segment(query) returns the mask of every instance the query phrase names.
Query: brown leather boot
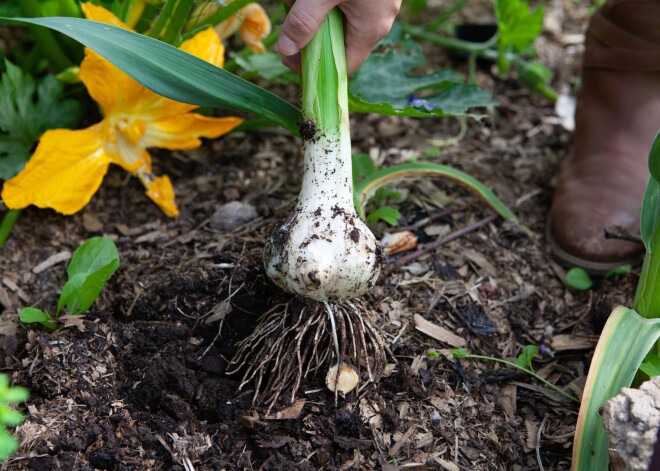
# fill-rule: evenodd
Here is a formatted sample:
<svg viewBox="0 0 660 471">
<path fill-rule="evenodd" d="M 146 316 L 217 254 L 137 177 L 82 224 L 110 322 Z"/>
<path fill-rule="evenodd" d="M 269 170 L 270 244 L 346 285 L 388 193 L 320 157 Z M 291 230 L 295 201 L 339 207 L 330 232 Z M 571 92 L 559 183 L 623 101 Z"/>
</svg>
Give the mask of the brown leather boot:
<svg viewBox="0 0 660 471">
<path fill-rule="evenodd" d="M 640 209 L 649 173 L 647 163 L 649 150 L 660 125 L 660 1 L 644 0 L 615 0 L 607 3 L 594 15 L 587 33 L 583 69 L 583 79 L 576 110 L 576 129 L 573 145 L 562 166 L 549 219 L 549 235 L 551 250 L 558 259 L 568 265 L 581 267 L 595 274 L 600 274 L 622 265 L 638 261 L 644 249 L 640 243 L 604 238 L 604 228 L 620 227 L 629 232 L 639 234 Z"/>
</svg>

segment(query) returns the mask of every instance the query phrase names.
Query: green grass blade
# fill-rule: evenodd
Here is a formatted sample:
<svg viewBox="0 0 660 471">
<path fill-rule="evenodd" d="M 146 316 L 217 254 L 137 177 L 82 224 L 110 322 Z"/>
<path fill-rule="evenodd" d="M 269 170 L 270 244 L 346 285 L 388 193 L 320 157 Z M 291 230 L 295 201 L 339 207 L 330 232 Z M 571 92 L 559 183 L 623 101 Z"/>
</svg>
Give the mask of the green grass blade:
<svg viewBox="0 0 660 471">
<path fill-rule="evenodd" d="M 144 86 L 163 96 L 178 101 L 203 106 L 244 110 L 274 122 L 298 136 L 297 123 L 301 116 L 300 110 L 281 98 L 207 62 L 162 42 L 112 25 L 76 18 L 55 17 L 39 18 L 0 18 L 0 23 L 20 23 L 44 26 L 62 33 L 78 41 L 98 53 Z"/>
<path fill-rule="evenodd" d="M 448 166 L 430 163 L 413 163 L 397 165 L 381 170 L 368 176 L 356 185 L 355 192 L 359 213 L 364 215 L 364 209 L 368 201 L 380 187 L 398 180 L 409 179 L 418 179 L 424 177 L 447 177 L 465 185 L 478 194 L 506 220 L 518 221 L 514 213 L 488 188 L 478 180 L 466 173 Z M 527 232 L 527 228 L 523 227 Z"/>
<path fill-rule="evenodd" d="M 622 387 L 629 387 L 640 365 L 649 351 L 660 336 L 660 319 L 646 319 L 640 316 L 633 310 L 619 306 L 613 310 L 602 332 L 594 353 L 584 390 L 576 429 L 573 450 L 573 471 L 599 471 L 608 469 L 608 455 L 609 441 L 602 424 L 602 417 L 597 413 L 606 401 L 619 393 Z"/>
</svg>

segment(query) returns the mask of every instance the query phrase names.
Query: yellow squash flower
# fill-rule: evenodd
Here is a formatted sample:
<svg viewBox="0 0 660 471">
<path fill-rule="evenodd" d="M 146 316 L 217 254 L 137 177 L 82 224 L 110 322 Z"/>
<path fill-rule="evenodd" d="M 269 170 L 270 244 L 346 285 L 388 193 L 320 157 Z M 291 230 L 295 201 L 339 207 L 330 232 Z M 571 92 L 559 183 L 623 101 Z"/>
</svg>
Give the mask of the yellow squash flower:
<svg viewBox="0 0 660 471">
<path fill-rule="evenodd" d="M 271 31 L 271 24 L 268 16 L 263 7 L 256 3 L 250 3 L 228 18 L 219 24 L 214 28 L 217 34 L 223 39 L 230 37 L 238 31 L 245 44 L 251 49 L 262 54 L 266 49 L 262 41 Z M 210 1 L 198 8 L 190 17 L 193 19 L 207 18 L 217 12 L 221 5 L 216 1 Z M 231 3 L 231 0 L 225 3 Z"/>
<path fill-rule="evenodd" d="M 20 173 L 5 183 L 1 196 L 8 209 L 20 209 L 32 204 L 42 208 L 52 208 L 63 214 L 72 214 L 83 208 L 98 189 L 111 163 L 117 164 L 139 178 L 147 189 L 146 194 L 168 215 L 173 217 L 179 214 L 170 180 L 166 175 L 156 176 L 152 174 L 151 161 L 147 148 L 157 147 L 175 150 L 191 149 L 201 145 L 200 137 L 215 138 L 230 131 L 243 121 L 237 117 L 218 118 L 208 117 L 189 112 L 198 107 L 167 99 L 147 89 L 91 50 L 86 49 L 79 75 L 90 95 L 99 105 L 104 115 L 102 122 L 82 130 L 55 129 L 44 133 L 34 154 Z M 180 49 L 220 67 L 224 64 L 224 48 L 214 29 L 208 28 L 181 44 Z M 87 3 L 82 6 L 86 18 L 129 29 L 116 16 L 103 8 Z"/>
</svg>

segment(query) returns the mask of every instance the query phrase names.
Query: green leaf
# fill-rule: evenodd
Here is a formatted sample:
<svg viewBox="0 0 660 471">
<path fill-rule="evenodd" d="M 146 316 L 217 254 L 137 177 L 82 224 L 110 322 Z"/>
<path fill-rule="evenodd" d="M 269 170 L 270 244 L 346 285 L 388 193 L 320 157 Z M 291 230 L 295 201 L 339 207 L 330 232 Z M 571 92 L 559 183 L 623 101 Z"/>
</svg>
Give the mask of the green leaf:
<svg viewBox="0 0 660 471">
<path fill-rule="evenodd" d="M 656 136 L 652 144 L 652 146 L 649 152 L 648 165 L 651 176 L 658 182 L 660 182 L 660 131 Z"/>
<path fill-rule="evenodd" d="M 64 286 L 59 300 L 57 314 L 64 305 L 70 314 L 75 315 L 85 313 L 98 297 L 107 281 L 119 266 L 119 260 L 115 259 L 95 272 L 89 274 L 79 273 L 70 278 Z"/>
<path fill-rule="evenodd" d="M 557 93 L 549 87 L 549 81 L 553 78 L 553 73 L 543 64 L 539 62 L 528 62 L 520 58 L 516 58 L 513 62 L 515 68 L 521 81 L 531 91 L 539 91 L 547 97 L 553 100 L 557 99 Z"/>
<path fill-rule="evenodd" d="M 640 366 L 640 370 L 647 375 L 652 378 L 652 377 L 660 375 L 660 358 L 656 353 L 651 353 L 646 356 L 644 362 Z"/>
<path fill-rule="evenodd" d="M 10 426 L 16 426 L 22 423 L 24 419 L 24 415 L 20 412 L 16 410 L 12 409 L 6 405 L 2 405 L 0 408 L 0 422 L 5 425 Z"/>
<path fill-rule="evenodd" d="M 543 17 L 543 8 L 541 7 L 530 13 L 528 3 L 521 0 L 495 0 L 495 11 L 500 39 L 499 37 L 498 49 L 500 53 L 500 72 L 505 73 L 508 69 L 508 62 L 504 56 L 507 51 L 512 50 L 519 53 L 528 48 L 539 35 L 542 29 Z"/>
<path fill-rule="evenodd" d="M 376 172 L 358 183 L 355 188 L 355 196 L 358 212 L 363 214 L 367 202 L 372 198 L 379 188 L 395 181 L 407 179 L 417 179 L 425 177 L 447 177 L 465 185 L 480 196 L 506 220 L 519 221 L 512 211 L 488 188 L 478 180 L 466 173 L 448 166 L 430 163 L 413 163 L 396 165 Z M 523 226 L 523 230 L 529 233 L 528 229 Z"/>
<path fill-rule="evenodd" d="M 0 16 L 5 17 L 11 17 L 20 16 L 20 5 L 19 0 L 11 0 L 3 2 L 0 6 Z"/>
<path fill-rule="evenodd" d="M 11 435 L 4 427 L 0 427 L 0 461 L 3 461 L 10 457 L 18 448 L 19 446 L 18 440 Z"/>
<path fill-rule="evenodd" d="M 62 289 L 58 304 L 57 315 L 65 305 L 70 314 L 74 315 L 86 312 L 96 299 L 102 290 L 106 282 L 119 267 L 119 256 L 116 246 L 110 239 L 103 237 L 97 237 L 89 239 L 75 251 L 72 258 L 67 271 L 69 279 Z"/>
<path fill-rule="evenodd" d="M 103 237 L 94 237 L 88 239 L 74 252 L 68 268 L 67 273 L 70 278 L 78 274 L 83 274 L 88 275 L 119 259 L 119 255 L 116 246 L 110 239 Z M 115 271 L 119 265 L 117 264 Z"/>
<path fill-rule="evenodd" d="M 48 75 L 36 83 L 32 77 L 5 59 L 6 71 L 0 79 L 0 132 L 0 180 L 8 180 L 21 171 L 30 156 L 33 143 L 47 130 L 53 128 L 66 128 L 75 125 L 80 117 L 81 109 L 77 101 L 70 99 L 63 99 L 63 90 L 61 85 L 53 76 Z"/>
<path fill-rule="evenodd" d="M 52 318 L 45 312 L 39 309 L 30 307 L 26 307 L 21 310 L 19 314 L 19 318 L 22 322 L 29 323 L 38 323 L 52 330 L 55 329 L 56 325 L 52 320 Z"/>
<path fill-rule="evenodd" d="M 660 185 L 654 177 L 650 176 L 648 181 L 643 200 L 641 212 L 640 231 L 642 239 L 646 249 L 647 254 L 652 254 L 652 246 L 651 242 L 660 224 Z M 656 143 L 659 139 L 656 136 Z"/>
<path fill-rule="evenodd" d="M 361 153 L 359 154 L 352 154 L 352 169 L 353 181 L 354 187 L 360 179 L 368 176 L 372 174 L 376 171 L 375 165 L 372 159 L 368 154 Z"/>
<path fill-rule="evenodd" d="M 3 22 L 17 22 L 45 26 L 60 32 L 80 42 L 105 58 L 144 86 L 165 97 L 192 105 L 245 110 L 270 120 L 298 136 L 297 122 L 301 119 L 301 111 L 284 100 L 269 92 L 205 61 L 162 42 L 112 25 L 77 18 L 49 17 L 41 18 L 0 19 Z"/>
<path fill-rule="evenodd" d="M 428 350 L 426 353 L 427 356 L 431 358 L 436 358 L 440 357 L 440 353 L 436 351 L 432 350 Z"/>
<path fill-rule="evenodd" d="M 608 456 L 609 440 L 602 425 L 602 417 L 598 411 L 607 400 L 619 393 L 622 387 L 629 387 L 644 358 L 660 336 L 660 319 L 645 319 L 632 310 L 619 306 L 613 310 L 602 332 L 594 353 L 583 393 L 574 440 L 572 467 L 573 471 L 594 470 L 608 470 Z"/>
<path fill-rule="evenodd" d="M 397 209 L 387 206 L 383 206 L 370 213 L 366 218 L 367 221 L 377 221 L 381 219 L 385 221 L 392 226 L 397 226 L 397 220 L 402 217 L 400 213 Z"/>
<path fill-rule="evenodd" d="M 237 54 L 233 55 L 236 64 L 246 72 L 259 76 L 277 83 L 285 84 L 290 83 L 298 83 L 299 79 L 298 74 L 282 64 L 280 55 L 267 51 L 263 53 L 251 53 L 245 56 Z"/>
<path fill-rule="evenodd" d="M 609 271 L 603 275 L 603 278 L 607 278 L 616 275 L 620 275 L 628 273 L 632 268 L 631 264 L 627 264 L 616 268 Z"/>
<path fill-rule="evenodd" d="M 450 353 L 456 358 L 463 358 L 467 357 L 467 350 L 463 348 L 459 349 L 454 349 L 450 350 Z"/>
<path fill-rule="evenodd" d="M 410 12 L 413 14 L 418 14 L 423 11 L 426 7 L 427 5 L 427 0 L 411 0 L 410 5 Z"/>
<path fill-rule="evenodd" d="M 26 307 L 21 310 L 19 314 L 19 318 L 22 322 L 29 323 L 38 323 L 49 320 L 50 318 L 46 313 L 39 309 L 30 307 Z"/>
<path fill-rule="evenodd" d="M 574 289 L 581 290 L 588 290 L 593 285 L 593 281 L 587 272 L 583 269 L 578 267 L 574 267 L 569 270 L 566 274 L 566 281 L 567 285 Z"/>
<path fill-rule="evenodd" d="M 7 389 L 0 399 L 5 402 L 10 403 L 16 403 L 25 402 L 29 397 L 29 391 L 23 387 L 19 386 Z"/>
<path fill-rule="evenodd" d="M 516 361 L 516 365 L 521 366 L 519 367 L 525 368 L 532 369 L 532 361 L 535 356 L 539 355 L 539 351 L 538 346 L 534 345 L 528 345 L 524 347 L 522 354 L 521 352 Z"/>
<path fill-rule="evenodd" d="M 349 85 L 349 104 L 351 111 L 392 115 L 419 117 L 442 116 L 480 116 L 466 112 L 470 108 L 498 104 L 489 93 L 475 86 L 463 84 L 464 79 L 462 74 L 451 70 L 440 70 L 424 75 L 412 75 L 412 71 L 427 62 L 419 44 L 408 38 L 404 39 L 400 26 L 396 23 L 388 35 L 353 76 Z M 426 106 L 412 106 L 408 104 L 413 94 L 424 90 L 432 90 L 438 92 L 424 97 Z M 379 51 L 385 47 L 384 53 Z"/>
</svg>

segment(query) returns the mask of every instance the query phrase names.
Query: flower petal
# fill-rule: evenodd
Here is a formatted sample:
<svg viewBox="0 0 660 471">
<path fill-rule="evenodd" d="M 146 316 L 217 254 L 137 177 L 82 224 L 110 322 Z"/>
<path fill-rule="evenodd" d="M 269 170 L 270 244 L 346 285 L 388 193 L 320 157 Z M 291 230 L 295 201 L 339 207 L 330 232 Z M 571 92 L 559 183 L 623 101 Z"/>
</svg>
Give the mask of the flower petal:
<svg viewBox="0 0 660 471">
<path fill-rule="evenodd" d="M 219 24 L 214 28 L 218 35 L 224 39 L 232 35 L 238 30 L 243 40 L 248 47 L 257 52 L 265 52 L 265 48 L 262 41 L 271 31 L 271 25 L 269 17 L 263 8 L 258 3 L 251 3 L 242 8 L 237 14 L 231 16 L 227 19 Z"/>
<path fill-rule="evenodd" d="M 214 29 L 221 39 L 225 39 L 233 35 L 238 29 L 242 23 L 242 19 L 237 15 L 239 14 L 234 14 L 214 27 Z"/>
<path fill-rule="evenodd" d="M 180 45 L 179 49 L 185 52 L 189 53 L 218 67 L 223 67 L 224 63 L 224 47 L 217 33 L 210 27 L 198 33 L 190 39 L 185 41 Z"/>
<path fill-rule="evenodd" d="M 74 131 L 63 129 L 49 130 L 43 135 L 35 152 L 22 171 L 13 178 L 5 182 L 1 196 L 7 207 L 13 209 L 20 209 L 32 204 L 42 208 L 52 208 L 65 215 L 73 214 L 83 208 L 89 201 L 99 187 L 110 163 L 110 159 L 104 152 L 102 146 L 102 137 L 99 124 L 87 129 Z"/>
<path fill-rule="evenodd" d="M 168 176 L 156 177 L 149 173 L 139 175 L 143 183 L 147 188 L 146 195 L 154 201 L 167 216 L 174 217 L 179 216 L 179 211 L 176 205 L 174 191 L 170 180 Z"/>
<path fill-rule="evenodd" d="M 251 3 L 240 10 L 239 15 L 242 15 L 243 21 L 239 29 L 239 34 L 247 46 L 254 51 L 262 53 L 266 50 L 262 41 L 271 31 L 271 24 L 268 16 L 263 8 L 259 4 Z"/>
<path fill-rule="evenodd" d="M 224 47 L 220 39 L 212 28 L 207 28 L 181 44 L 180 49 L 221 68 L 224 64 Z M 160 101 L 153 103 L 153 106 L 148 107 L 144 105 L 141 108 L 144 113 L 148 113 L 151 118 L 156 120 L 175 117 L 197 108 L 197 106 L 179 102 L 161 97 Z"/>
<path fill-rule="evenodd" d="M 232 130 L 241 123 L 242 119 L 236 117 L 214 118 L 191 113 L 175 117 L 147 123 L 145 135 L 139 140 L 139 145 L 146 148 L 151 147 L 157 147 L 175 150 L 191 149 L 201 145 L 200 137 L 215 138 Z"/>
<path fill-rule="evenodd" d="M 108 10 L 100 6 L 93 5 L 93 4 L 88 2 L 81 5 L 81 7 L 86 19 L 100 22 L 123 28 L 134 32 L 134 30 L 122 22 L 118 17 Z"/>
<path fill-rule="evenodd" d="M 79 75 L 80 79 L 85 85 L 90 95 L 101 107 L 105 116 L 126 108 L 133 109 L 139 104 L 161 98 L 154 93 L 146 89 L 119 69 L 90 49 L 86 49 L 85 58 L 81 64 Z"/>
</svg>

